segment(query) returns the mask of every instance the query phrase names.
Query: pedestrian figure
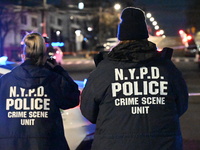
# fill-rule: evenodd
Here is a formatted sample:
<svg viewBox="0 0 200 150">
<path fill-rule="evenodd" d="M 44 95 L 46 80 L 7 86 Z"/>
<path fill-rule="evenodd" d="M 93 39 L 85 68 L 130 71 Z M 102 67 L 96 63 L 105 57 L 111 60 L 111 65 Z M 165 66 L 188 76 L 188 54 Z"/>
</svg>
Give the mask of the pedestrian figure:
<svg viewBox="0 0 200 150">
<path fill-rule="evenodd" d="M 79 93 L 78 86 L 61 66 L 46 61 L 46 46 L 43 37 L 38 33 L 30 33 L 24 37 L 24 45 L 23 54 L 25 61 L 19 66 L 13 69 L 10 73 L 3 75 L 0 79 L 0 150 L 69 150 L 67 142 L 65 138 L 62 119 L 60 109 L 66 109 L 76 107 L 79 103 Z"/>
<path fill-rule="evenodd" d="M 182 150 L 182 139 L 179 118 L 188 109 L 188 93 L 186 84 L 180 71 L 175 66 L 170 59 L 162 57 L 157 50 L 156 45 L 148 40 L 148 33 L 144 13 L 141 9 L 133 7 L 128 7 L 123 10 L 121 16 L 121 21 L 118 28 L 118 34 L 119 44 L 115 46 L 103 60 L 98 63 L 97 67 L 90 75 L 84 89 L 83 89 L 81 101 L 81 109 L 82 113 L 87 119 L 96 124 L 96 129 L 94 139 L 92 146 L 92 150 Z"/>
</svg>

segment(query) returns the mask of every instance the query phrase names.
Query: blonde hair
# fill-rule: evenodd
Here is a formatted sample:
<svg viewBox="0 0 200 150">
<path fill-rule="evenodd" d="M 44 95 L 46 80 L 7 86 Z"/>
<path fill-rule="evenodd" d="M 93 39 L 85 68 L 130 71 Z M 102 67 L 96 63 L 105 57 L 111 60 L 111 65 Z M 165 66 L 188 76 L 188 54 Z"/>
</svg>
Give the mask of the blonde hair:
<svg viewBox="0 0 200 150">
<path fill-rule="evenodd" d="M 44 39 L 39 33 L 29 33 L 31 34 L 27 34 L 24 38 L 23 40 L 24 44 L 24 47 L 23 52 L 25 56 L 26 59 L 28 59 L 32 60 L 33 63 L 37 65 L 44 65 L 44 64 L 46 60 L 46 47 Z"/>
</svg>

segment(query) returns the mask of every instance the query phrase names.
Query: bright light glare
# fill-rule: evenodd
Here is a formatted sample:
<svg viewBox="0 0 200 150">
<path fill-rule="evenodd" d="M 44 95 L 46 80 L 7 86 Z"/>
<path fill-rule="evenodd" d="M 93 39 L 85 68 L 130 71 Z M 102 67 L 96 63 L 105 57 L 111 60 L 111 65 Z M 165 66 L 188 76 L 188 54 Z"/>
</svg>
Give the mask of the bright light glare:
<svg viewBox="0 0 200 150">
<path fill-rule="evenodd" d="M 157 49 L 158 52 L 162 52 L 162 49 L 160 48 Z"/>
<path fill-rule="evenodd" d="M 187 42 L 187 38 L 183 38 L 182 41 L 183 43 Z"/>
<path fill-rule="evenodd" d="M 83 84 L 84 82 L 84 87 L 86 85 L 87 81 L 87 79 L 84 79 Z"/>
<path fill-rule="evenodd" d="M 163 35 L 164 34 L 164 30 L 160 30 L 160 34 Z"/>
<path fill-rule="evenodd" d="M 152 14 L 151 16 L 151 13 L 148 13 L 146 14 L 147 18 L 151 18 Z"/>
<path fill-rule="evenodd" d="M 152 23 L 154 26 L 158 24 L 156 23 L 158 22 L 154 21 Z"/>
<path fill-rule="evenodd" d="M 156 36 L 160 36 L 160 32 L 158 30 L 156 33 Z"/>
<path fill-rule="evenodd" d="M 152 16 L 150 19 L 151 23 L 152 22 L 155 20 Z"/>
<path fill-rule="evenodd" d="M 191 40 L 192 38 L 191 34 L 190 36 L 189 34 L 187 37 L 187 40 Z"/>
<path fill-rule="evenodd" d="M 56 35 L 59 36 L 61 32 L 60 31 L 56 31 Z"/>
<path fill-rule="evenodd" d="M 185 32 L 183 30 L 179 30 L 179 34 L 183 34 Z"/>
<path fill-rule="evenodd" d="M 54 47 L 55 46 L 60 47 L 64 46 L 64 43 L 62 42 L 53 42 L 50 44 Z"/>
<path fill-rule="evenodd" d="M 7 56 L 3 56 L 1 57 L 0 58 L 0 65 L 6 65 L 6 62 L 8 58 Z"/>
<path fill-rule="evenodd" d="M 77 85 L 78 83 L 78 87 L 81 89 L 83 89 L 85 87 L 87 80 L 88 79 L 84 79 L 84 81 L 74 80 L 76 83 Z"/>
<path fill-rule="evenodd" d="M 159 27 L 157 24 L 154 28 L 155 28 L 156 31 L 157 29 L 158 31 Z"/>
<path fill-rule="evenodd" d="M 87 29 L 88 31 L 92 31 L 94 29 L 92 27 L 88 27 Z"/>
<path fill-rule="evenodd" d="M 81 32 L 81 30 L 76 30 L 75 32 L 76 36 L 80 36 Z"/>
<path fill-rule="evenodd" d="M 164 30 L 158 30 L 156 33 L 157 36 L 160 36 L 164 34 Z"/>
<path fill-rule="evenodd" d="M 79 9 L 83 9 L 84 7 L 84 3 L 83 2 L 79 2 L 78 5 L 78 6 Z"/>
<path fill-rule="evenodd" d="M 121 9 L 121 5 L 117 3 L 117 4 L 114 5 L 114 9 L 116 10 L 120 10 Z"/>
</svg>

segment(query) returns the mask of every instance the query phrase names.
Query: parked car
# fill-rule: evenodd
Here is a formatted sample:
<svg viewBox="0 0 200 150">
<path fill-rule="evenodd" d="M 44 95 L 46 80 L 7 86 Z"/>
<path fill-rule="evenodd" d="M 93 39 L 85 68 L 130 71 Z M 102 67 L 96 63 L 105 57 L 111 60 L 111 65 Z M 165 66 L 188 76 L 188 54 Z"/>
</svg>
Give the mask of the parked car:
<svg viewBox="0 0 200 150">
<path fill-rule="evenodd" d="M 195 55 L 198 51 L 197 45 L 196 44 L 193 38 L 192 37 L 189 41 L 188 39 L 188 44 L 186 45 L 184 50 L 185 54 L 185 56 L 195 56 Z"/>
<path fill-rule="evenodd" d="M 181 30 L 180 29 L 179 34 L 182 40 L 182 44 L 183 43 L 185 48 L 184 49 L 184 55 L 187 56 L 195 56 L 198 50 L 198 48 L 194 38 L 192 35 L 186 33 L 185 31 Z"/>
<path fill-rule="evenodd" d="M 195 63 L 196 61 L 200 70 L 200 45 L 197 46 L 197 51 L 195 55 Z"/>
</svg>

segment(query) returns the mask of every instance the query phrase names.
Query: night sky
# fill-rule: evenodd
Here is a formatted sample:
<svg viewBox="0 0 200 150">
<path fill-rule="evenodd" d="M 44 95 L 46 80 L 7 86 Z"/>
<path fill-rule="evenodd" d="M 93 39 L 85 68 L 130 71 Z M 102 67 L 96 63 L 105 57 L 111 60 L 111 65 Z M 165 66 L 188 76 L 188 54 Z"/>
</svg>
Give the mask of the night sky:
<svg viewBox="0 0 200 150">
<path fill-rule="evenodd" d="M 151 12 L 156 21 L 157 21 L 160 28 L 164 30 L 166 35 L 169 36 L 174 36 L 178 35 L 178 31 L 181 29 L 186 29 L 187 27 L 187 21 L 186 12 L 190 4 L 194 3 L 195 0 L 118 0 L 119 3 L 124 4 L 129 4 L 125 6 L 133 6 L 138 7 L 144 10 L 146 13 Z M 114 3 L 117 1 L 115 0 L 108 0 Z"/>
<path fill-rule="evenodd" d="M 178 33 L 179 29 L 183 29 L 186 28 L 186 14 L 185 14 L 189 4 L 188 0 L 141 0 L 136 0 L 135 3 L 134 3 L 136 7 L 140 7 L 141 8 L 147 13 L 147 12 L 151 12 L 161 29 L 162 28 L 165 32 L 165 34 L 169 36 L 173 36 L 178 35 Z"/>
<path fill-rule="evenodd" d="M 190 3 L 191 3 L 196 0 L 117 0 L 119 1 L 113 0 L 95 0 L 97 1 L 91 0 L 81 0 L 87 4 L 89 2 L 97 3 L 100 2 L 108 2 L 113 3 L 118 2 L 122 4 L 132 5 L 133 6 L 141 8 L 147 13 L 147 12 L 151 12 L 156 21 L 157 21 L 160 28 L 164 30 L 166 35 L 169 36 L 173 36 L 178 35 L 178 31 L 181 29 L 185 29 L 187 26 L 186 10 L 188 9 Z M 1 4 L 3 2 L 9 2 L 7 1 L 16 2 L 20 0 L 0 0 Z M 26 2 L 37 2 L 38 4 L 38 0 L 21 0 L 21 1 Z M 70 3 L 78 1 L 79 0 L 67 0 Z M 47 0 L 48 3 L 55 2 L 55 0 Z M 66 0 L 57 0 L 56 2 L 66 1 Z"/>
</svg>

